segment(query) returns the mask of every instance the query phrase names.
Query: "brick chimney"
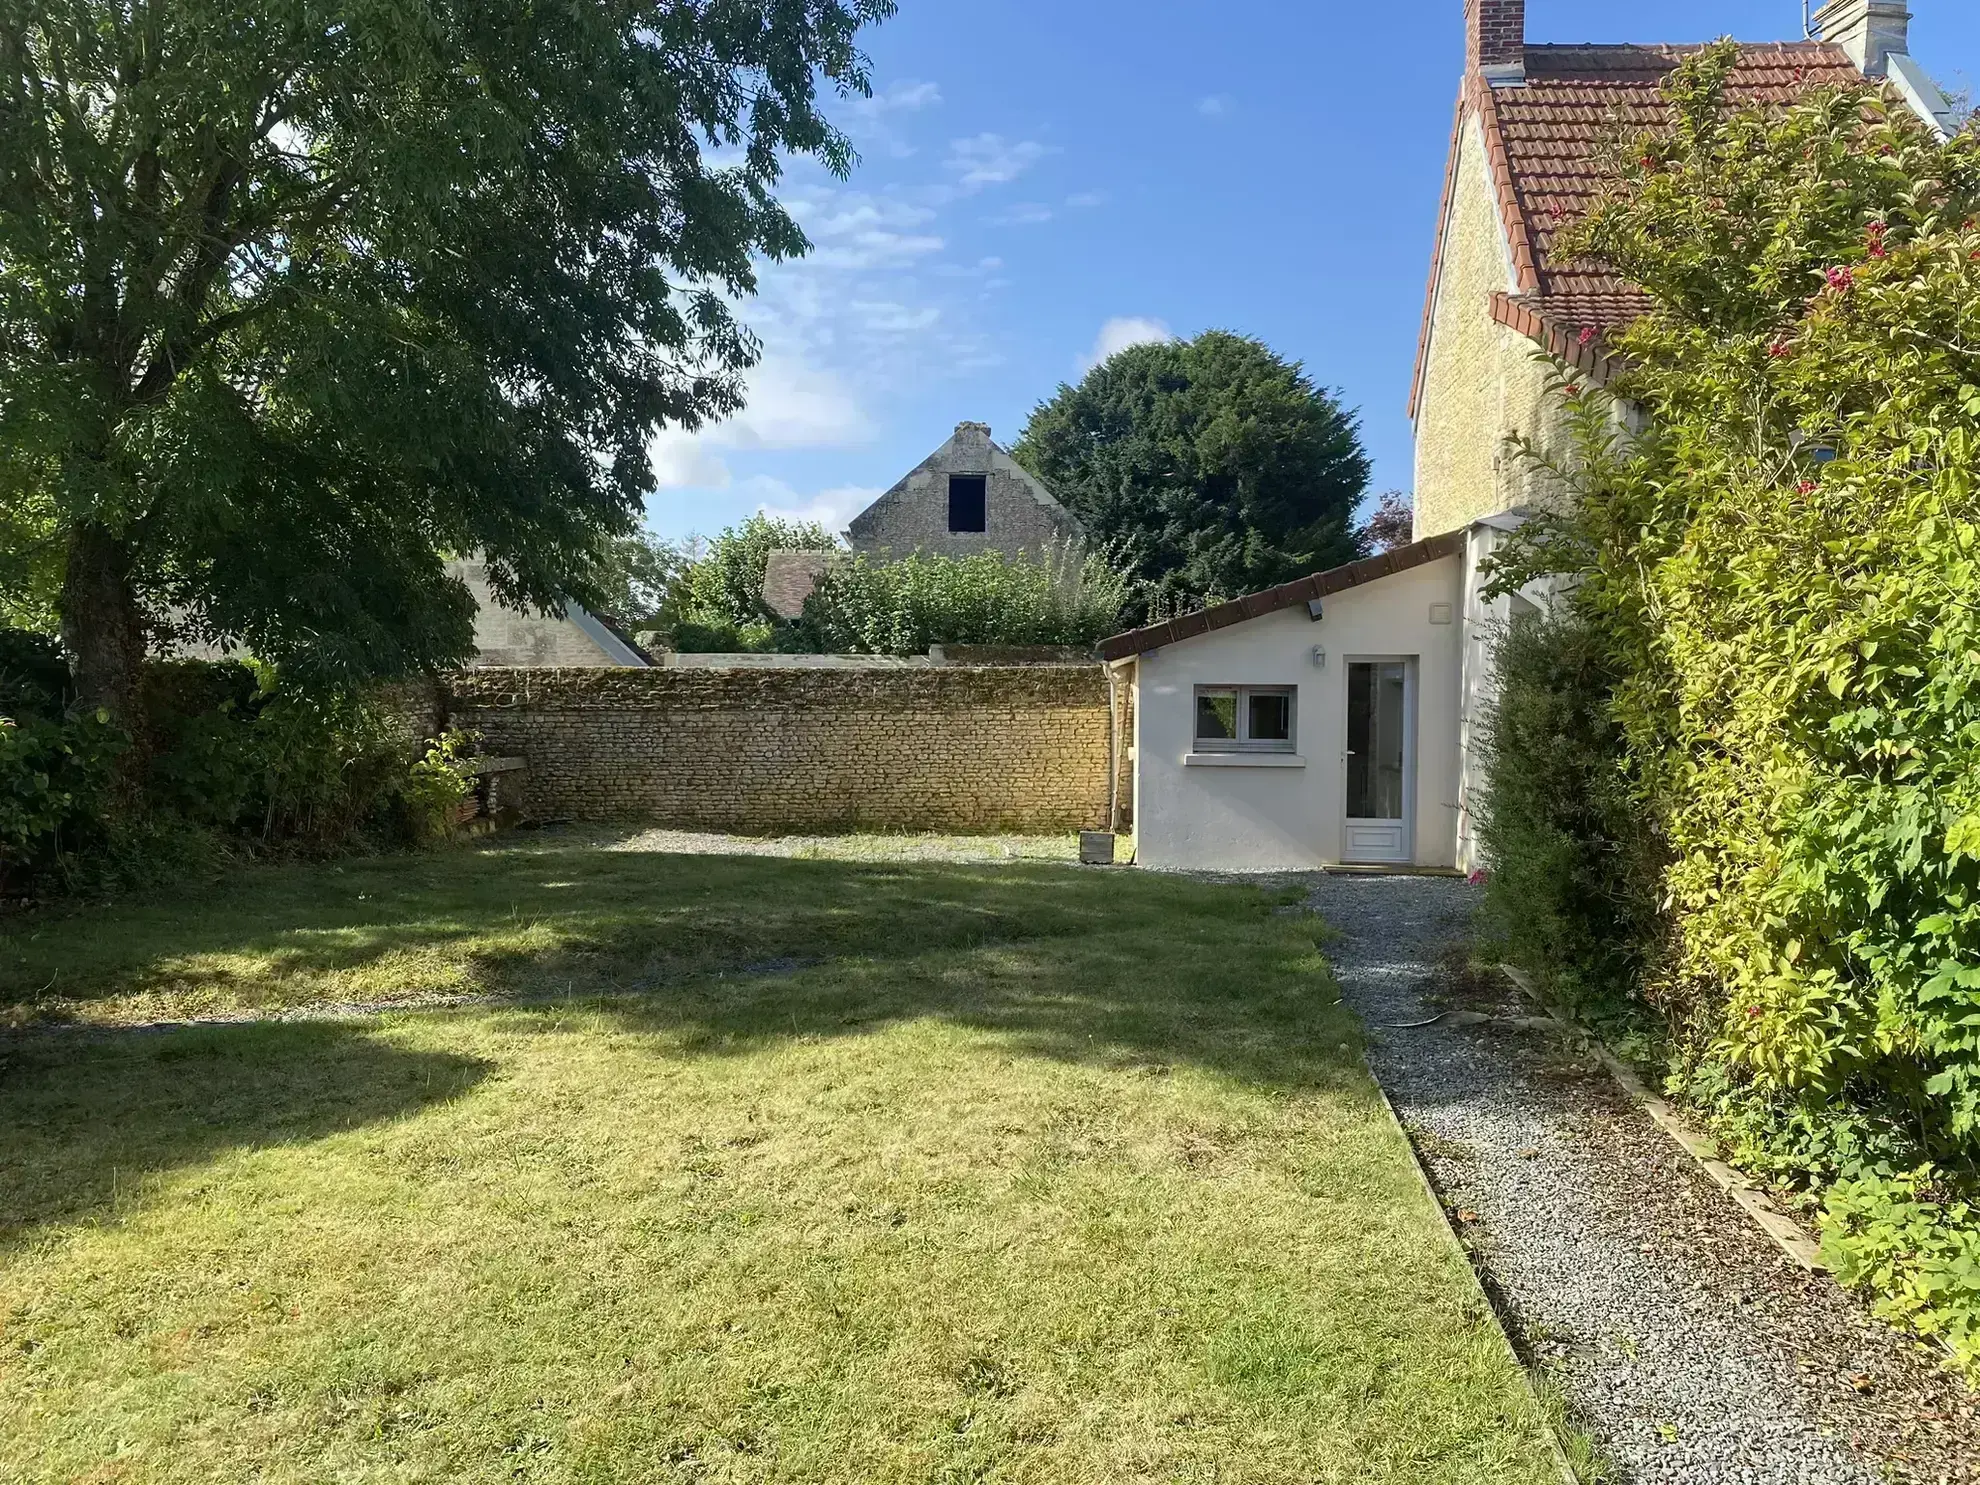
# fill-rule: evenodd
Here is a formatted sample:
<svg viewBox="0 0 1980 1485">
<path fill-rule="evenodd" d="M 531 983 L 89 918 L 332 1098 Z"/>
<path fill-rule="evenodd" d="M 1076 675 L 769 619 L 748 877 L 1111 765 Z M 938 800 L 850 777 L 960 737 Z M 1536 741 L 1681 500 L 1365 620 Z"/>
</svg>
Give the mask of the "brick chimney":
<svg viewBox="0 0 1980 1485">
<path fill-rule="evenodd" d="M 1467 51 L 1466 72 L 1481 71 L 1493 85 L 1509 85 L 1523 82 L 1525 73 L 1525 0 L 1465 0 Z"/>
<path fill-rule="evenodd" d="M 1904 0 L 1827 0 L 1813 18 L 1813 29 L 1822 40 L 1841 47 L 1867 77 L 1886 77 L 1890 55 L 1908 55 L 1908 25 L 1912 15 Z"/>
</svg>

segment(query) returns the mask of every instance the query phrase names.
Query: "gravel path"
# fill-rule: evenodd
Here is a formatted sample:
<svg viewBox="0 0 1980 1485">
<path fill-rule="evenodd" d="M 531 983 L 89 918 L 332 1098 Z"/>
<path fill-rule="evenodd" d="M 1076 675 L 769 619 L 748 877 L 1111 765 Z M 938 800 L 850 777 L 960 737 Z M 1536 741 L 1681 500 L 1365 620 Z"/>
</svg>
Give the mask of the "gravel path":
<svg viewBox="0 0 1980 1485">
<path fill-rule="evenodd" d="M 1501 1021 L 1401 1029 L 1455 1005 L 1512 1017 L 1527 1013 L 1509 995 L 1437 968 L 1443 948 L 1463 938 L 1476 890 L 1450 879 L 1330 876 L 1315 883 L 1310 904 L 1345 935 L 1330 950 L 1347 1000 L 1370 1026 L 1372 1063 L 1451 1209 L 1524 1354 L 1544 1365 L 1563 1391 L 1571 1418 L 1631 1480 L 1657 1485 L 1980 1481 L 1980 1433 L 1973 1394 L 1939 1374 L 1925 1349 L 1877 1324 L 1832 1281 L 1797 1268 L 1627 1099 L 1596 1063 L 1558 1034 Z"/>
</svg>

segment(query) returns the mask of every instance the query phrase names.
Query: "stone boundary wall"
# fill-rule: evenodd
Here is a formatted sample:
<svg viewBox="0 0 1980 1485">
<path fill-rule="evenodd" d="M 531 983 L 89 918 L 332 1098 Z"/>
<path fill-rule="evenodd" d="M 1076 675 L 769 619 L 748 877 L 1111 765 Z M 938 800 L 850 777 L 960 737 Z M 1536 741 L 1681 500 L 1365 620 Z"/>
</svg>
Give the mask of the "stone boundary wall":
<svg viewBox="0 0 1980 1485">
<path fill-rule="evenodd" d="M 631 819 L 689 828 L 747 832 L 820 832 L 850 828 L 950 831 L 1052 832 L 1105 827 L 1108 813 L 1109 714 L 1106 676 L 1098 664 L 1071 666 L 884 668 L 856 670 L 566 669 L 475 669 L 446 678 L 448 724 L 482 733 L 484 751 L 527 759 L 529 811 L 536 818 Z"/>
</svg>

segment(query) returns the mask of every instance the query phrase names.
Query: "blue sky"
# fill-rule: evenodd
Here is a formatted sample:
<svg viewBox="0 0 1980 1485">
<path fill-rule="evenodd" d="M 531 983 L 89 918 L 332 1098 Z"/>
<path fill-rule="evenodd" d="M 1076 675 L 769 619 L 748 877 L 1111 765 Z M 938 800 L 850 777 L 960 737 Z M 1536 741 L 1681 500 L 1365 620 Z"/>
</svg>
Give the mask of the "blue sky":
<svg viewBox="0 0 1980 1485">
<path fill-rule="evenodd" d="M 836 529 L 968 419 L 990 422 L 1000 443 L 1014 441 L 1032 407 L 1106 351 L 1139 337 L 1224 327 L 1260 337 L 1360 410 L 1378 491 L 1411 485 L 1407 396 L 1462 53 L 1462 0 L 901 0 L 898 18 L 867 33 L 876 97 L 835 110 L 864 157 L 845 183 L 800 163 L 782 192 L 816 245 L 806 261 L 765 267 L 760 294 L 743 312 L 766 346 L 744 414 L 698 436 L 664 433 L 653 448 L 661 489 L 648 501 L 649 524 L 664 537 L 714 532 L 760 508 L 823 520 Z M 1800 35 L 1800 0 L 1528 0 L 1531 41 L 1696 41 L 1727 33 L 1756 41 Z M 1912 52 L 1950 89 L 1971 90 L 1980 73 L 1980 9 L 1969 0 L 1913 0 Z"/>
</svg>

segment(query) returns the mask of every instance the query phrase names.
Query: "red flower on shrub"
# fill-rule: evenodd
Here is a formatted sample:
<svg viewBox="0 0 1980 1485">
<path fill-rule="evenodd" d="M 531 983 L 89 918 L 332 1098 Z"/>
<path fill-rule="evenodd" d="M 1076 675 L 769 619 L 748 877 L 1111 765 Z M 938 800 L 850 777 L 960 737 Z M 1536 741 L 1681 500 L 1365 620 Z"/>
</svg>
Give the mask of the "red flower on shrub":
<svg viewBox="0 0 1980 1485">
<path fill-rule="evenodd" d="M 1817 489 L 1817 483 L 1811 479 L 1804 479 L 1797 484 L 1796 493 L 1805 495 L 1812 493 Z"/>
<path fill-rule="evenodd" d="M 1768 356 L 1775 358 L 1783 357 L 1789 354 L 1790 348 L 1785 341 L 1776 341 L 1768 346 Z"/>
<path fill-rule="evenodd" d="M 1592 344 L 1597 337 L 1597 331 L 1592 327 L 1583 326 L 1579 335 L 1579 344 L 1584 348 Z"/>
<path fill-rule="evenodd" d="M 1853 286 L 1853 275 L 1848 268 L 1838 266 L 1827 269 L 1826 278 L 1828 286 L 1839 293 L 1847 293 Z"/>
</svg>

